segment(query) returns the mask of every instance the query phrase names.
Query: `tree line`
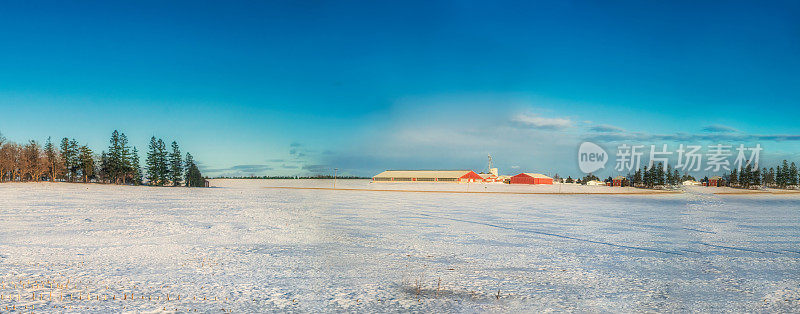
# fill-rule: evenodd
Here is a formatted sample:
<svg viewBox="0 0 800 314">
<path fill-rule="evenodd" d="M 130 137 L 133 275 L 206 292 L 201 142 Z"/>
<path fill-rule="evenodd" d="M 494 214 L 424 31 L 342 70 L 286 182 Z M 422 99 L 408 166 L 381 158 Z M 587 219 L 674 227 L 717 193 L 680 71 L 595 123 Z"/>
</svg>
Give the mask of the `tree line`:
<svg viewBox="0 0 800 314">
<path fill-rule="evenodd" d="M 733 169 L 727 174 L 722 177 L 726 181 L 728 185 L 733 187 L 750 188 L 763 186 L 768 187 L 785 189 L 798 186 L 798 182 L 800 178 L 798 175 L 798 168 L 794 162 L 789 163 L 787 160 L 783 160 L 777 167 L 763 168 L 761 170 L 754 168 L 749 164 L 740 171 Z"/>
<path fill-rule="evenodd" d="M 677 169 L 673 169 L 670 164 L 667 164 L 665 168 L 663 163 L 659 163 L 649 167 L 643 167 L 632 174 L 626 176 L 626 182 L 622 183 L 625 185 L 631 185 L 635 187 L 653 188 L 657 186 L 676 186 L 681 185 L 683 181 L 691 180 L 694 181 L 694 177 L 688 174 L 681 174 Z"/>
<path fill-rule="evenodd" d="M 742 188 L 751 188 L 764 187 L 786 189 L 800 186 L 800 172 L 796 164 L 784 159 L 779 166 L 759 169 L 748 164 L 740 170 L 735 168 L 722 175 L 719 185 Z M 658 163 L 651 167 L 643 167 L 632 174 L 626 175 L 622 185 L 646 188 L 651 188 L 663 186 L 676 186 L 687 180 L 696 181 L 695 177 L 686 173 L 682 174 L 668 164 L 664 167 L 663 163 Z M 591 180 L 599 180 L 595 175 L 589 174 L 578 180 L 567 177 L 566 183 L 585 183 Z M 700 182 L 710 182 L 709 177 L 703 177 Z M 608 177 L 604 182 L 612 182 L 614 178 Z M 554 180 L 559 181 L 560 177 L 556 175 Z"/>
<path fill-rule="evenodd" d="M 734 187 L 746 188 L 767 187 L 784 189 L 797 187 L 800 180 L 798 173 L 798 168 L 794 162 L 789 163 L 786 159 L 781 164 L 776 167 L 758 169 L 749 164 L 738 171 L 736 167 L 728 173 L 721 176 L 722 180 L 719 184 Z M 626 175 L 627 185 L 639 187 L 652 188 L 658 186 L 672 186 L 679 185 L 684 181 L 690 180 L 695 181 L 694 177 L 688 174 L 680 174 L 677 169 L 672 169 L 668 163 L 665 170 L 662 162 L 655 166 L 648 168 L 644 167 L 633 174 Z M 709 177 L 704 177 L 700 182 L 709 182 Z"/>
<path fill-rule="evenodd" d="M 681 174 L 677 169 L 673 169 L 668 163 L 665 169 L 663 162 L 649 167 L 644 166 L 640 169 L 637 169 L 636 173 L 625 175 L 622 184 L 624 186 L 630 186 L 646 188 L 653 188 L 659 186 L 674 186 L 681 185 L 683 181 L 696 179 L 688 174 Z M 574 179 L 570 176 L 563 182 L 570 183 L 585 184 L 590 181 L 595 180 L 600 181 L 600 178 L 590 172 L 582 178 Z M 609 177 L 601 181 L 608 183 L 613 182 L 614 178 Z M 557 173 L 554 177 L 554 181 L 560 181 L 561 178 Z"/>
<path fill-rule="evenodd" d="M 44 145 L 32 140 L 22 144 L 8 141 L 0 133 L 0 182 L 16 181 L 21 182 L 33 181 L 90 182 L 114 184 L 142 185 L 145 176 L 149 185 L 167 186 L 165 185 L 200 187 L 205 186 L 205 181 L 191 155 L 187 152 L 184 160 L 177 142 L 172 142 L 170 152 L 166 148 L 163 140 L 152 137 L 147 155 L 145 168 L 146 172 L 142 172 L 138 149 L 130 145 L 125 134 L 114 130 L 109 141 L 108 151 L 102 151 L 99 155 L 86 145 L 80 144 L 76 139 L 63 138 L 57 147 L 49 136 Z"/>
</svg>

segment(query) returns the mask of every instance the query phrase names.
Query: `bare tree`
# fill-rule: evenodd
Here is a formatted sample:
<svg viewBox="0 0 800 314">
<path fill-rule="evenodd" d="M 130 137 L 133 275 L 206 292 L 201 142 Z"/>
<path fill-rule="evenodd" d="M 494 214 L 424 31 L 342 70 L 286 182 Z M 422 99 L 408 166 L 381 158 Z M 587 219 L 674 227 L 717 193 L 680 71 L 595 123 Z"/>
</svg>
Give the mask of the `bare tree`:
<svg viewBox="0 0 800 314">
<path fill-rule="evenodd" d="M 0 181 L 12 181 L 20 179 L 20 161 L 21 149 L 18 144 L 11 142 L 6 142 L 0 148 Z"/>
<path fill-rule="evenodd" d="M 40 181 L 47 168 L 44 158 L 42 158 L 42 151 L 40 145 L 35 141 L 31 140 L 23 149 L 23 155 L 21 161 L 23 168 L 23 176 L 32 181 Z"/>
<path fill-rule="evenodd" d="M 5 144 L 0 145 L 0 182 L 6 181 L 7 176 L 10 171 L 11 165 L 9 156 L 10 154 L 10 145 L 7 143 L 3 143 Z"/>
</svg>

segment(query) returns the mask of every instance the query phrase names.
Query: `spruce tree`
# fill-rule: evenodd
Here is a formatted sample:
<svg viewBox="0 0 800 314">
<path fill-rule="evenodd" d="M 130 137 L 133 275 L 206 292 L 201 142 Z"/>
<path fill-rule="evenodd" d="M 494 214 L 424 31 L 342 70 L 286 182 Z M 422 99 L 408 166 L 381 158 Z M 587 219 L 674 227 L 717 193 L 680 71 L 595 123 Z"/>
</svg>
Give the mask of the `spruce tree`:
<svg viewBox="0 0 800 314">
<path fill-rule="evenodd" d="M 181 184 L 183 173 L 182 155 L 179 148 L 178 144 L 173 140 L 172 145 L 172 151 L 169 155 L 170 167 L 170 178 L 173 186 L 180 186 Z"/>
<path fill-rule="evenodd" d="M 186 152 L 186 158 L 184 163 L 185 171 L 184 175 L 185 179 L 185 185 L 188 187 L 190 183 L 189 177 L 190 167 L 193 163 L 194 165 L 193 157 L 190 153 Z"/>
<path fill-rule="evenodd" d="M 734 169 L 731 169 L 730 174 L 728 180 L 729 185 L 732 186 L 737 186 L 739 183 L 739 175 L 736 168 L 732 168 Z"/>
<path fill-rule="evenodd" d="M 158 184 L 160 186 L 165 186 L 170 177 L 170 170 L 168 157 L 168 153 L 164 143 L 162 139 L 157 139 L 157 158 L 158 164 L 157 166 L 159 179 Z"/>
<path fill-rule="evenodd" d="M 781 188 L 785 188 L 789 185 L 791 181 L 790 174 L 790 169 L 787 160 L 783 160 L 782 164 L 779 169 L 780 169 L 780 180 L 779 185 Z"/>
<path fill-rule="evenodd" d="M 59 156 L 52 142 L 49 136 L 44 147 L 45 158 L 47 159 L 47 175 L 52 183 L 54 182 L 60 174 L 62 169 L 63 165 L 59 159 Z"/>
<path fill-rule="evenodd" d="M 63 167 L 65 170 L 65 175 L 67 176 L 66 181 L 72 181 L 72 178 L 69 177 L 69 170 L 72 166 L 74 161 L 73 160 L 73 155 L 70 149 L 69 142 L 68 138 L 64 137 L 61 141 L 61 145 L 60 145 Z"/>
<path fill-rule="evenodd" d="M 158 142 L 154 136 L 150 139 L 149 149 L 147 153 L 146 161 L 147 179 L 150 185 L 157 185 L 161 180 L 160 176 L 159 163 L 159 159 Z"/>
<path fill-rule="evenodd" d="M 751 172 L 750 178 L 751 176 L 751 180 L 750 182 L 751 186 L 759 187 L 762 183 L 761 182 L 761 174 L 760 169 L 756 168 Z"/>
<path fill-rule="evenodd" d="M 751 171 L 751 167 L 748 163 L 740 172 L 739 177 L 739 183 L 742 187 L 747 188 L 749 188 L 751 178 L 750 177 Z"/>
<path fill-rule="evenodd" d="M 679 171 L 676 169 L 674 169 L 673 172 L 673 185 L 680 185 L 681 183 Z"/>
<path fill-rule="evenodd" d="M 204 187 L 205 185 L 205 180 L 199 170 L 196 164 L 192 163 L 189 168 L 189 186 L 192 187 Z"/>
<path fill-rule="evenodd" d="M 194 162 L 191 154 L 187 153 L 186 158 L 185 164 L 186 172 L 186 183 L 185 183 L 187 187 L 205 187 L 205 180 L 199 170 L 199 169 Z"/>
<path fill-rule="evenodd" d="M 89 182 L 95 175 L 95 164 L 92 150 L 88 146 L 84 145 L 79 148 L 79 155 L 78 159 L 79 169 L 84 183 Z"/>
<path fill-rule="evenodd" d="M 75 139 L 71 139 L 69 143 L 69 150 L 71 151 L 72 159 L 72 167 L 73 168 L 69 169 L 70 174 L 74 181 L 78 178 L 79 164 L 79 147 L 78 143 Z"/>
<path fill-rule="evenodd" d="M 748 188 L 750 187 L 751 179 L 751 167 L 748 163 L 740 172 L 739 177 L 739 182 L 740 186 L 744 188 Z"/>
<path fill-rule="evenodd" d="M 774 167 L 770 167 L 769 172 L 767 176 L 769 181 L 768 182 L 770 186 L 774 186 L 775 184 L 775 171 Z"/>
<path fill-rule="evenodd" d="M 795 163 L 796 162 L 792 162 L 789 169 L 788 174 L 789 172 L 789 185 L 793 186 L 793 187 L 798 185 L 798 169 Z"/>
<path fill-rule="evenodd" d="M 120 146 L 120 138 L 118 130 L 114 130 L 109 141 L 108 153 L 107 155 L 108 171 L 109 179 L 114 183 L 118 183 L 121 171 L 122 171 L 122 152 Z"/>
<path fill-rule="evenodd" d="M 99 177 L 100 181 L 106 183 L 109 179 L 109 171 L 108 154 L 104 151 L 101 152 L 101 153 L 99 165 Z"/>
<path fill-rule="evenodd" d="M 132 183 L 135 185 L 140 185 L 142 182 L 142 173 L 140 165 L 140 161 L 138 151 L 136 147 L 134 146 L 130 157 L 132 178 Z"/>
<path fill-rule="evenodd" d="M 127 136 L 123 132 L 120 135 L 119 149 L 120 147 L 120 176 L 123 184 L 127 184 L 134 176 L 134 171 L 132 162 L 131 149 L 128 145 L 128 140 Z"/>
</svg>

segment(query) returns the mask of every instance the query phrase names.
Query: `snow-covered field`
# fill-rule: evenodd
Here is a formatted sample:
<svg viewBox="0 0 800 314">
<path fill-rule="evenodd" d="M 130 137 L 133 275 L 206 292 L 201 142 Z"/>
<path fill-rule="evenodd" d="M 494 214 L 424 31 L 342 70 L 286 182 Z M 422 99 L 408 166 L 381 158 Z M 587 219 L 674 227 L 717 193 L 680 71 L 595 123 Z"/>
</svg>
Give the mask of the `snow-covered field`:
<svg viewBox="0 0 800 314">
<path fill-rule="evenodd" d="M 213 180 L 214 188 L 166 188 L 52 183 L 0 184 L 0 313 L 10 309 L 80 312 L 111 311 L 296 311 L 303 312 L 336 311 L 378 312 L 397 311 L 465 312 L 484 311 L 518 312 L 549 311 L 667 311 L 800 312 L 800 195 L 715 195 L 708 192 L 715 189 L 691 188 L 682 194 L 648 195 L 530 195 L 264 189 L 268 186 L 331 186 L 330 180 Z M 374 189 L 366 180 L 339 181 L 337 187 Z M 502 189 L 498 187 L 454 185 L 454 189 Z"/>
</svg>

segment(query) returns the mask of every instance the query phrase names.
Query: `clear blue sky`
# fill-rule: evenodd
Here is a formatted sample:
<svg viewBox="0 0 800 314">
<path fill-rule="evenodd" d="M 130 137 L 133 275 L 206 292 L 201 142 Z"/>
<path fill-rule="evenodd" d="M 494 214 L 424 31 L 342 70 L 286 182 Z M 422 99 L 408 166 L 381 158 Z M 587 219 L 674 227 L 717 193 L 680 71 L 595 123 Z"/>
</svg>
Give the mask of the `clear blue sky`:
<svg viewBox="0 0 800 314">
<path fill-rule="evenodd" d="M 0 132 L 15 142 L 68 136 L 102 151 L 112 130 L 120 129 L 143 151 L 150 135 L 177 141 L 200 161 L 207 175 L 331 173 L 334 166 L 349 174 L 370 175 L 385 168 L 485 168 L 485 154 L 492 153 L 502 172 L 529 171 L 577 174 L 575 150 L 586 137 L 615 148 L 614 140 L 635 139 L 644 144 L 714 142 L 713 136 L 763 144 L 771 158 L 798 158 L 800 120 L 800 2 L 680 1 L 519 1 L 262 1 L 244 2 L 174 1 L 16 1 L 4 4 L 0 14 Z"/>
</svg>

